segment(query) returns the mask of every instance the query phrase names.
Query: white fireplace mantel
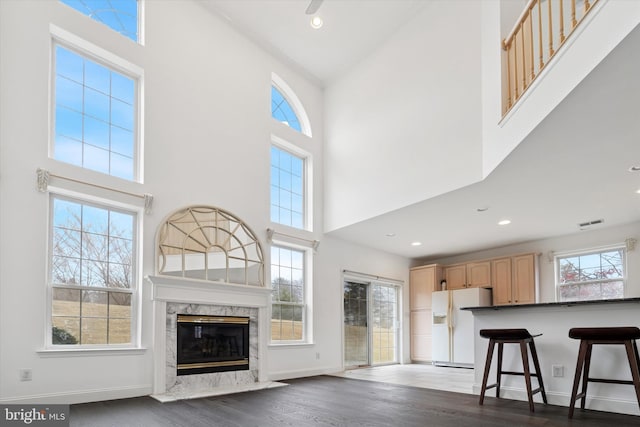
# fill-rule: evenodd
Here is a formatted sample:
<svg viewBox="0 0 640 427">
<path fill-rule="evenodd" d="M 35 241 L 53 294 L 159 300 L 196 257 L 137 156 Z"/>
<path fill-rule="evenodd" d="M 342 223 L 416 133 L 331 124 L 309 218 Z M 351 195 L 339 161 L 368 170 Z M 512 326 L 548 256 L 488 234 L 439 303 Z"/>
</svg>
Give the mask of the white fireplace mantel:
<svg viewBox="0 0 640 427">
<path fill-rule="evenodd" d="M 258 308 L 258 382 L 266 382 L 266 349 L 268 342 L 268 312 L 271 290 L 263 287 L 224 283 L 168 276 L 146 276 L 146 282 L 151 288 L 151 298 L 153 302 L 153 318 L 154 340 L 153 344 L 154 366 L 154 378 L 153 391 L 155 395 L 164 394 L 167 390 L 166 376 L 167 350 L 167 303 L 197 304 L 236 307 Z"/>
</svg>

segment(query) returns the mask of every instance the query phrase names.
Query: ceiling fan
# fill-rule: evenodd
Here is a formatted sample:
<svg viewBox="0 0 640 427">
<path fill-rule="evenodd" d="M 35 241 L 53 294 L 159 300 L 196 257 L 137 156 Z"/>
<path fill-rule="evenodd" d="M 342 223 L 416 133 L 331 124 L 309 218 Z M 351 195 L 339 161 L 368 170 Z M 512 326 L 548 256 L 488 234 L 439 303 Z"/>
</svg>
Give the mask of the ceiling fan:
<svg viewBox="0 0 640 427">
<path fill-rule="evenodd" d="M 321 5 L 324 0 L 311 0 L 311 1 L 305 12 L 307 15 L 311 15 L 315 14 Z"/>
</svg>

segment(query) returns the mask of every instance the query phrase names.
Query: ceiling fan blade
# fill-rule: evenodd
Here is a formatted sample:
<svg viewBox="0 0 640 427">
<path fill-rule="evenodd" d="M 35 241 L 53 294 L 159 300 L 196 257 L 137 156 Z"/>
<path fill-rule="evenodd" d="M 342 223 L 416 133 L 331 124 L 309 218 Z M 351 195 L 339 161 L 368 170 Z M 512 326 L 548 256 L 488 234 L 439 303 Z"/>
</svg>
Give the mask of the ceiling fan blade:
<svg viewBox="0 0 640 427">
<path fill-rule="evenodd" d="M 315 14 L 321 5 L 323 1 L 324 0 L 311 0 L 311 1 L 305 12 L 308 16 L 309 15 Z"/>
</svg>

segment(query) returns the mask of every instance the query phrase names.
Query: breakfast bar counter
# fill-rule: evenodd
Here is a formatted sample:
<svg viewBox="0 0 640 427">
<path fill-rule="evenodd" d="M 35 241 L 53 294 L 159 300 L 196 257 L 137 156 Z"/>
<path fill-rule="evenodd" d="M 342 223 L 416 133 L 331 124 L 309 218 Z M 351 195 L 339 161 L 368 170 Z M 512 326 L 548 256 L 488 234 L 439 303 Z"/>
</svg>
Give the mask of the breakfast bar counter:
<svg viewBox="0 0 640 427">
<path fill-rule="evenodd" d="M 473 388 L 475 393 L 479 394 L 489 341 L 478 336 L 481 329 L 526 328 L 532 335 L 543 334 L 536 338 L 536 345 L 549 404 L 568 406 L 570 398 L 578 353 L 579 341 L 568 337 L 569 329 L 576 327 L 640 326 L 640 298 L 546 303 L 462 308 L 472 312 L 474 316 L 475 379 Z M 627 385 L 590 383 L 586 409 L 640 415 L 640 411 L 632 385 Z M 624 349 L 619 346 L 595 346 L 593 351 L 590 377 L 601 378 L 631 379 L 631 373 Z M 501 397 L 522 400 L 527 400 L 523 377 L 504 376 L 502 380 Z M 522 371 L 522 360 L 516 346 L 504 346 L 503 370 Z M 492 382 L 495 377 L 495 365 L 489 377 Z M 493 390 L 487 393 L 487 397 L 496 396 Z M 536 402 L 541 401 L 538 395 Z"/>
</svg>

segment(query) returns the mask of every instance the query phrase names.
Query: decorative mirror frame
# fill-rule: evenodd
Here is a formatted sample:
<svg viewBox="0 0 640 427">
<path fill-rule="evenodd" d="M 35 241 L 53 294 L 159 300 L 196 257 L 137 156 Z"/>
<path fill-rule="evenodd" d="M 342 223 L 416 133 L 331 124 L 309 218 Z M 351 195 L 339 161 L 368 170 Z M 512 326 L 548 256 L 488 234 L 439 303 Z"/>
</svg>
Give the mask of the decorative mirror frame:
<svg viewBox="0 0 640 427">
<path fill-rule="evenodd" d="M 246 223 L 227 211 L 211 206 L 198 205 L 188 207 L 175 211 L 166 217 L 158 228 L 156 240 L 156 272 L 160 275 L 194 278 L 216 282 L 221 281 L 220 277 L 213 279 L 209 277 L 209 255 L 215 252 L 224 253 L 226 260 L 224 282 L 231 283 L 264 287 L 264 260 L 262 248 L 258 239 L 255 234 Z M 244 264 L 244 281 L 240 283 L 230 278 L 230 260 Z M 195 277 L 189 275 L 188 258 L 195 258 L 200 261 L 199 255 L 202 256 L 202 277 Z M 173 274 L 166 271 L 168 256 L 179 257 L 180 269 L 170 270 Z M 251 267 L 257 269 L 257 284 L 250 281 L 249 272 Z"/>
</svg>

